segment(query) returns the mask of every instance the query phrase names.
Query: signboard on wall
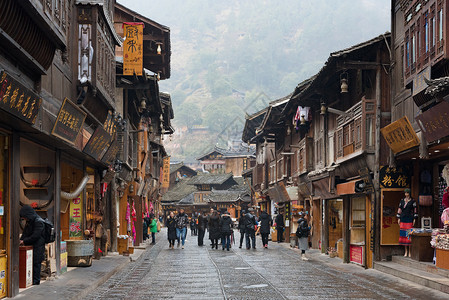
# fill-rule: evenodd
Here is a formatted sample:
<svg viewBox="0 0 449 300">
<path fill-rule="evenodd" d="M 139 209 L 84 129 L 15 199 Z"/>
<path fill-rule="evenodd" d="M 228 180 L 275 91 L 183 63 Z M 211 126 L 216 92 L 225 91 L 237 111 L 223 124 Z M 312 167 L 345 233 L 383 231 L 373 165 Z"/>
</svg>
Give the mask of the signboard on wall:
<svg viewBox="0 0 449 300">
<path fill-rule="evenodd" d="M 405 116 L 390 124 L 381 129 L 381 132 L 385 139 L 388 145 L 392 150 L 395 154 L 402 151 L 406 150 L 419 145 L 420 142 L 407 117 Z"/>
<path fill-rule="evenodd" d="M 24 86 L 5 72 L 3 70 L 0 74 L 0 108 L 21 119 L 29 123 L 34 124 L 41 107 L 42 99 L 36 94 Z"/>
<path fill-rule="evenodd" d="M 70 205 L 69 226 L 69 239 L 81 239 L 82 237 L 82 194 L 79 195 L 79 196 L 75 198 L 70 201 Z"/>
<path fill-rule="evenodd" d="M 74 145 L 80 131 L 86 118 L 86 113 L 80 109 L 74 104 L 66 98 L 65 98 L 62 105 L 60 109 L 56 120 L 52 130 L 52 135 L 56 136 L 65 141 L 73 145 Z"/>
<path fill-rule="evenodd" d="M 381 188 L 405 188 L 410 186 L 410 172 L 408 167 L 406 166 L 397 167 L 381 166 L 379 173 L 379 179 Z"/>
<path fill-rule="evenodd" d="M 354 245 L 350 245 L 350 262 L 352 262 L 360 265 L 364 265 L 364 246 Z"/>
<path fill-rule="evenodd" d="M 439 139 L 449 135 L 449 103 L 445 101 L 440 102 L 440 103 L 419 115 L 415 118 L 419 126 L 420 127 L 427 142 L 432 142 Z"/>
<path fill-rule="evenodd" d="M 123 44 L 123 75 L 133 76 L 134 74 L 138 75 L 142 75 L 143 67 L 143 32 L 144 24 L 136 22 L 126 22 L 123 24 L 124 30 L 124 38 L 125 40 Z"/>
<path fill-rule="evenodd" d="M 163 158 L 162 181 L 162 188 L 169 188 L 170 180 L 170 157 L 166 157 L 164 158 Z"/>
<path fill-rule="evenodd" d="M 83 150 L 83 152 L 91 156 L 97 160 L 100 160 L 106 152 L 109 147 L 111 144 L 111 137 L 108 132 L 107 133 L 103 127 L 97 127 L 97 128 L 94 133 L 90 138 Z"/>
</svg>

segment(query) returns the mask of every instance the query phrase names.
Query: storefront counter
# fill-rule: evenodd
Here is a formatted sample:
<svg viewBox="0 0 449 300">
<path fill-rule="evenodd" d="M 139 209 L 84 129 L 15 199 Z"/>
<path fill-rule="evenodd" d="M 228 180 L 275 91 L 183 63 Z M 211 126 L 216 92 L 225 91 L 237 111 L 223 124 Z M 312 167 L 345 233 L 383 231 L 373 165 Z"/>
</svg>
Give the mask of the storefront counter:
<svg viewBox="0 0 449 300">
<path fill-rule="evenodd" d="M 438 249 L 437 247 L 436 252 L 436 267 L 449 270 L 449 250 Z"/>
<path fill-rule="evenodd" d="M 414 260 L 426 262 L 433 262 L 434 250 L 431 246 L 430 242 L 432 237 L 432 232 L 424 232 L 420 233 L 412 232 L 411 235 L 411 246 L 410 244 L 411 258 Z"/>
</svg>

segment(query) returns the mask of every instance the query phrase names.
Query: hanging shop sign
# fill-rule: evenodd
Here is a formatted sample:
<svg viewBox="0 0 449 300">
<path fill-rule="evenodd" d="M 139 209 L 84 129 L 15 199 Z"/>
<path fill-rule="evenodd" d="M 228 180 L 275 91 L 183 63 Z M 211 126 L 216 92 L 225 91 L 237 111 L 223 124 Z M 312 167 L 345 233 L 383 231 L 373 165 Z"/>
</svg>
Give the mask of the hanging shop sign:
<svg viewBox="0 0 449 300">
<path fill-rule="evenodd" d="M 410 171 L 407 166 L 397 167 L 381 166 L 379 173 L 379 177 L 381 188 L 403 188 L 410 187 Z"/>
<path fill-rule="evenodd" d="M 136 22 L 126 22 L 123 24 L 124 30 L 124 38 L 125 40 L 123 44 L 123 75 L 133 76 L 134 74 L 138 75 L 142 75 L 143 65 L 143 32 L 144 24 Z"/>
<path fill-rule="evenodd" d="M 114 159 L 115 159 L 120 148 L 120 146 L 115 138 L 110 145 L 108 149 L 101 160 L 103 162 L 109 165 L 113 163 Z"/>
<path fill-rule="evenodd" d="M 427 142 L 432 142 L 436 140 L 440 139 L 449 135 L 449 103 L 445 101 L 440 102 L 440 103 L 419 115 L 415 118 L 419 126 L 420 127 Z"/>
<path fill-rule="evenodd" d="M 21 119 L 29 123 L 34 124 L 42 104 L 42 99 L 36 94 L 24 86 L 5 72 L 3 70 L 0 74 L 0 108 Z"/>
<path fill-rule="evenodd" d="M 402 151 L 406 150 L 419 145 L 420 142 L 407 117 L 405 116 L 396 121 L 381 129 L 381 132 L 387 142 L 389 146 L 395 154 Z"/>
<path fill-rule="evenodd" d="M 162 188 L 169 188 L 170 180 L 170 157 L 167 157 L 163 158 L 163 169 L 162 184 Z"/>
<path fill-rule="evenodd" d="M 55 123 L 52 130 L 52 135 L 56 136 L 65 141 L 73 145 L 74 145 L 77 138 L 83 126 L 83 124 L 86 118 L 86 113 L 79 108 L 69 100 L 65 98 L 62 105 L 60 109 Z"/>
<path fill-rule="evenodd" d="M 97 128 L 94 133 L 90 138 L 83 150 L 83 152 L 91 156 L 97 160 L 99 160 L 104 156 L 112 142 L 111 137 L 108 132 L 105 131 L 103 127 L 97 127 Z"/>
<path fill-rule="evenodd" d="M 70 201 L 69 232 L 69 238 L 81 239 L 82 237 L 82 194 L 79 195 L 79 196 L 75 198 Z"/>
</svg>

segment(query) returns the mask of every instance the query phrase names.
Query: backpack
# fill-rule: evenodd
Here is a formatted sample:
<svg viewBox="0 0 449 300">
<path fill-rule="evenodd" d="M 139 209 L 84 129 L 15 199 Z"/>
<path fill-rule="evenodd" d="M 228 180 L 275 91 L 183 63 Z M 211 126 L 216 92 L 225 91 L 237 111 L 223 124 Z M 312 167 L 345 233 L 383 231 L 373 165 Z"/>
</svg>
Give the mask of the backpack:
<svg viewBox="0 0 449 300">
<path fill-rule="evenodd" d="M 255 223 L 254 225 L 253 219 L 245 216 L 246 222 L 245 221 L 246 229 L 249 230 L 254 230 Z"/>
<path fill-rule="evenodd" d="M 54 226 L 52 222 L 46 218 L 44 220 L 43 218 L 44 229 L 42 233 L 43 236 L 46 244 L 54 242 L 56 237 L 55 230 Z"/>
<path fill-rule="evenodd" d="M 304 237 L 308 237 L 310 233 L 310 230 L 308 226 L 306 228 L 302 228 L 304 224 L 305 220 L 302 220 L 300 224 L 298 224 L 298 227 L 296 232 L 296 236 L 299 238 Z"/>
</svg>

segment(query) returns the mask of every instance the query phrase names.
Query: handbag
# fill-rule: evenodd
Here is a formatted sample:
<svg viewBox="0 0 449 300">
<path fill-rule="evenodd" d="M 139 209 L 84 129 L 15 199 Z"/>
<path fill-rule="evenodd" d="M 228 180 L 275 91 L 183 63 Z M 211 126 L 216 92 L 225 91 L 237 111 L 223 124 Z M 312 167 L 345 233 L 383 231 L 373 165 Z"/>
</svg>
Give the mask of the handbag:
<svg viewBox="0 0 449 300">
<path fill-rule="evenodd" d="M 419 195 L 418 200 L 418 204 L 421 206 L 432 206 L 433 198 L 433 196 L 431 195 Z"/>
</svg>

